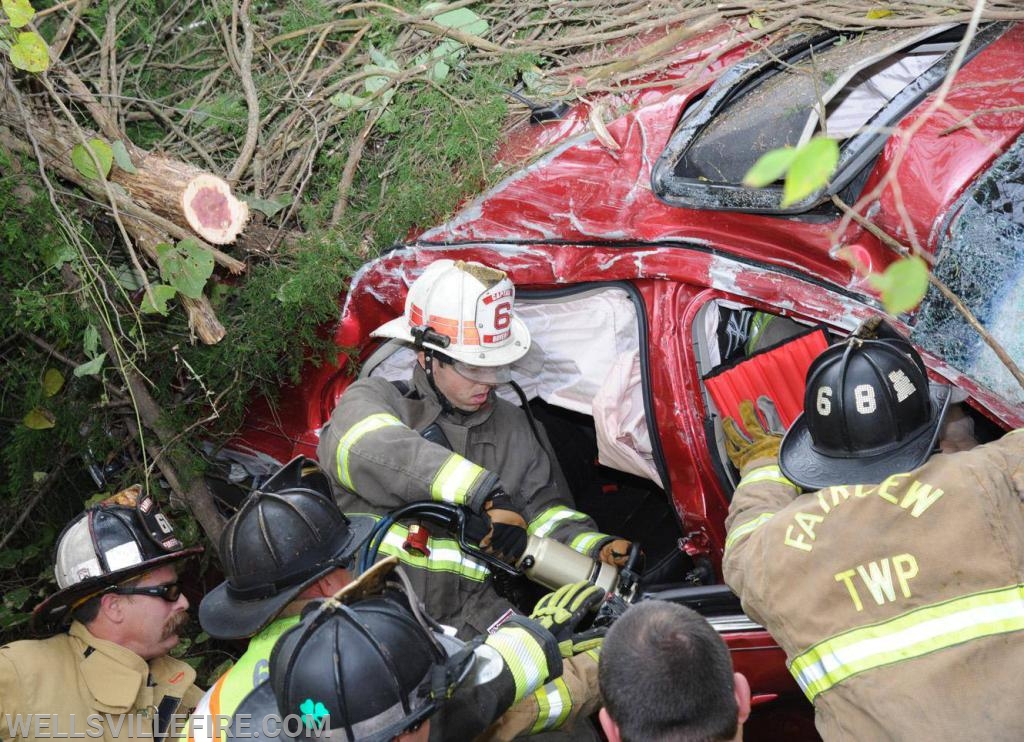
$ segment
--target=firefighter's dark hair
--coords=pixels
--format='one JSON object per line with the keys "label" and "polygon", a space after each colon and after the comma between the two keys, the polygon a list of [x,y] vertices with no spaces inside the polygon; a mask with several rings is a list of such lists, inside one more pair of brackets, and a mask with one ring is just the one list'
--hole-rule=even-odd
{"label": "firefighter's dark hair", "polygon": [[609,630],[601,650],[599,672],[601,697],[608,713],[618,726],[623,742],[713,742],[732,739],[737,732],[738,708],[734,693],[733,669],[728,649],[718,634],[702,616],[680,605],[652,599],[630,607]]}

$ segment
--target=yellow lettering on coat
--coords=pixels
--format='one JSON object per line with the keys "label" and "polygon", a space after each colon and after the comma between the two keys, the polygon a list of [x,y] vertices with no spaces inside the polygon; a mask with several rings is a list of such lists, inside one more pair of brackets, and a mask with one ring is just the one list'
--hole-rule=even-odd
{"label": "yellow lettering on coat", "polygon": [[915,480],[909,487],[900,503],[900,507],[905,510],[909,507],[913,507],[910,513],[912,517],[918,517],[923,513],[945,493],[942,489],[934,488],[927,484]]}
{"label": "yellow lettering on coat", "polygon": [[801,512],[797,512],[795,516],[796,523],[808,536],[813,541],[816,537],[814,531],[814,527],[819,523],[824,522],[824,516]]}
{"label": "yellow lettering on coat", "polygon": [[798,549],[810,552],[813,548],[811,544],[807,543],[803,533],[797,533],[794,538],[794,526],[790,524],[787,528],[785,537],[784,544]]}
{"label": "yellow lettering on coat", "polygon": [[894,505],[899,504],[899,499],[890,491],[900,485],[901,479],[907,476],[906,474],[896,474],[890,476],[879,485],[877,493],[881,497]]}
{"label": "yellow lettering on coat", "polygon": [[883,605],[886,597],[890,602],[895,601],[895,587],[892,580],[890,561],[887,557],[877,562],[869,562],[865,565],[858,565],[857,571],[877,604]]}
{"label": "yellow lettering on coat", "polygon": [[908,585],[909,580],[917,576],[919,570],[915,557],[908,553],[892,557],[893,567],[900,585],[902,593],[905,598],[911,597],[911,592]]}
{"label": "yellow lettering on coat", "polygon": [[855,609],[859,612],[863,610],[863,606],[852,580],[855,573],[854,569],[843,571],[834,575],[836,581],[844,583],[854,604]]}

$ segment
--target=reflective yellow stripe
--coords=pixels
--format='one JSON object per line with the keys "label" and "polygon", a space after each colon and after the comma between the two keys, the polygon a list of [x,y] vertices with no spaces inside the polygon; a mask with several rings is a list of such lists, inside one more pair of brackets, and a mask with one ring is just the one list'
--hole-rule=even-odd
{"label": "reflective yellow stripe", "polygon": [[526,629],[516,626],[505,626],[487,638],[485,643],[495,649],[501,656],[513,676],[515,684],[515,703],[536,690],[547,676],[547,660],[543,649],[536,638]]}
{"label": "reflective yellow stripe", "polygon": [[547,535],[563,522],[569,520],[585,520],[587,516],[575,510],[559,506],[554,506],[543,511],[528,524],[527,532],[531,535],[542,537]]}
{"label": "reflective yellow stripe", "polygon": [[342,485],[350,489],[355,490],[349,472],[349,455],[353,447],[367,434],[382,428],[392,426],[405,426],[398,418],[390,414],[384,413],[378,413],[369,416],[353,425],[340,439],[336,450],[338,480]]}
{"label": "reflective yellow stripe", "polygon": [[725,549],[728,550],[735,542],[751,533],[763,525],[774,517],[775,513],[762,513],[755,518],[739,526],[735,526],[729,532],[725,544]]}
{"label": "reflective yellow stripe", "polygon": [[401,562],[410,566],[435,572],[449,572],[477,582],[483,582],[490,574],[489,569],[482,563],[464,554],[456,540],[436,537],[428,538],[427,546],[430,552],[429,556],[409,552],[402,548],[408,536],[408,528],[397,523],[389,529],[380,548],[381,553],[398,557]]}
{"label": "reflective yellow stripe", "polygon": [[467,494],[473,485],[483,473],[484,469],[454,452],[444,463],[435,476],[431,486],[431,496],[432,500],[458,504],[466,504]]}
{"label": "reflective yellow stripe", "polygon": [[797,490],[796,485],[783,475],[780,468],[776,465],[767,465],[751,470],[744,475],[739,483],[738,488],[748,484],[767,481],[782,484]]}
{"label": "reflective yellow stripe", "polygon": [[975,594],[920,608],[887,621],[850,631],[822,642],[795,658],[790,666],[790,671],[810,700],[856,674],[917,657],[983,637],[1024,630],[1024,585],[1019,585]]}
{"label": "reflective yellow stripe", "polygon": [[567,719],[572,709],[572,699],[564,680],[560,677],[544,686],[534,694],[538,705],[538,717],[533,725],[530,734],[536,734],[545,731],[559,728]]}
{"label": "reflective yellow stripe", "polygon": [[595,545],[602,540],[608,539],[609,535],[596,532],[583,532],[574,537],[570,543],[570,547],[578,552],[588,556]]}

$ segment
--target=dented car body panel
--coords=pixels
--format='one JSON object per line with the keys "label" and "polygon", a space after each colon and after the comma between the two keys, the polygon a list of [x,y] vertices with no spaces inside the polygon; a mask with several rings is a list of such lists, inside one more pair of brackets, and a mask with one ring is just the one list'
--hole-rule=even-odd
{"label": "dented car body panel", "polygon": [[[610,97],[607,106],[624,112],[606,127],[617,149],[587,130],[589,109],[581,103],[559,122],[524,127],[513,134],[498,159],[526,165],[468,204],[446,223],[424,231],[407,244],[363,266],[353,279],[333,335],[339,350],[339,366],[309,366],[299,386],[284,390],[274,408],[254,402],[245,430],[230,446],[264,452],[282,463],[297,454],[314,455],[320,432],[341,393],[356,376],[349,357],[365,360],[378,345],[369,332],[402,313],[408,287],[428,264],[439,259],[478,261],[508,272],[521,299],[550,290],[622,282],[633,287],[643,309],[638,318],[644,396],[653,454],[680,536],[680,547],[707,560],[718,581],[732,484],[714,441],[713,416],[701,381],[708,364],[700,358],[698,318],[708,306],[738,306],[782,316],[841,335],[883,311],[865,276],[868,269],[878,272],[898,257],[874,232],[843,216],[830,201],[798,216],[684,208],[665,203],[652,189],[652,171],[688,106],[705,94],[722,71],[742,58],[739,51],[715,56],[722,30],[686,41],[646,89]],[[964,201],[995,162],[1007,163],[1011,186],[1024,170],[1012,156],[1024,130],[1024,79],[1017,71],[1024,56],[1024,24],[1002,30],[958,71],[941,106],[929,111],[934,92],[903,117],[862,178],[861,194],[877,193],[869,209],[871,222],[899,241],[946,265],[952,262],[942,251],[955,249],[958,219],[972,210]],[[895,321],[919,346],[934,378],[961,388],[972,411],[1001,430],[1024,425],[1024,409],[1011,385],[991,383],[985,373],[998,359],[961,358],[931,335],[947,332],[935,321],[916,332],[917,316],[904,316]],[[1005,338],[1020,334],[1005,316],[1023,312],[1020,275],[1024,272],[1022,198],[1007,207],[1020,186],[979,202],[1010,211],[1003,268],[994,277],[1001,303],[988,305],[983,295],[972,304],[983,323]],[[764,708],[799,695],[770,636],[755,626],[722,630],[734,652],[736,667],[747,675]],[[945,300],[933,287],[925,302],[926,316]],[[813,735],[805,723],[786,716],[796,736]],[[1018,341],[1010,346],[1019,364],[1024,351]]]}

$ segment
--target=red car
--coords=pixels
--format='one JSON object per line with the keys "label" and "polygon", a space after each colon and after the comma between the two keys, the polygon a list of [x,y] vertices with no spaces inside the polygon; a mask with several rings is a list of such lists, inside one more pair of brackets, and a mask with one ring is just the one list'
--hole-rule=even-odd
{"label": "red car", "polygon": [[[919,346],[934,377],[959,387],[978,439],[987,440],[1024,423],[1024,388],[981,338],[971,321],[984,327],[1012,359],[1024,355],[1024,136],[1024,26],[993,22],[965,40],[965,26],[881,30],[863,34],[789,38],[764,51],[727,43],[736,32],[728,27],[691,39],[668,55],[663,69],[633,89],[561,111],[537,105],[533,122],[514,132],[498,159],[521,167],[447,221],[362,267],[355,276],[333,335],[340,349],[356,349],[365,373],[405,375],[409,363],[394,346],[369,339],[370,331],[402,312],[406,289],[427,264],[443,257],[479,261],[508,271],[518,288],[517,311],[530,327],[536,345],[516,377],[551,434],[580,509],[591,513],[604,530],[641,541],[659,579],[658,592],[703,608],[731,646],[737,668],[748,676],[758,702],[747,739],[815,739],[810,710],[784,666],[784,654],[765,631],[745,618],[721,581],[724,521],[737,476],[723,452],[722,420],[730,402],[714,380],[749,357],[756,327],[775,340],[818,327],[833,338],[884,312],[864,274],[881,270],[898,256],[878,234],[878,229],[921,253],[974,319],[969,321],[934,285],[915,312],[895,322]],[[221,455],[255,476],[299,453],[314,457],[320,429],[353,376],[348,364],[309,368],[301,384],[284,392],[275,410],[256,403],[243,433]],[[749,190],[740,181],[753,162],[768,149],[801,143],[823,127],[840,142],[840,165],[828,186],[793,206],[781,207],[781,186]],[[805,361],[787,350],[768,383],[800,409]],[[877,229],[844,218],[839,201],[858,207]],[[594,132],[591,104],[618,116]],[[810,332],[808,342],[825,342],[826,334]]]}

